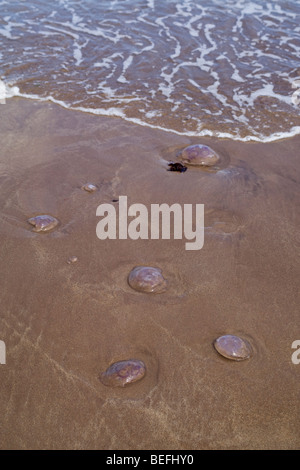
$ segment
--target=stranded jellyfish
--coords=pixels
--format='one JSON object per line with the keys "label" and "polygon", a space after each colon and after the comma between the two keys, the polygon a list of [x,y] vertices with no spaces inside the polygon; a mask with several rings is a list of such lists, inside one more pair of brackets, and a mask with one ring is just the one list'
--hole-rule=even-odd
{"label": "stranded jellyfish", "polygon": [[51,230],[56,227],[59,223],[57,219],[49,215],[41,215],[28,219],[29,223],[34,226],[33,231],[36,232],[47,232]]}
{"label": "stranded jellyfish", "polygon": [[134,268],[130,273],[128,278],[128,282],[131,287],[136,290],[141,292],[152,293],[161,293],[166,291],[167,285],[167,281],[163,276],[161,270],[158,268],[142,266]]}
{"label": "stranded jellyfish", "polygon": [[209,167],[216,165],[220,159],[218,155],[209,147],[205,145],[197,144],[196,145],[192,145],[185,148],[180,152],[179,157],[183,163],[190,165],[196,166],[200,166]]}
{"label": "stranded jellyfish", "polygon": [[97,187],[94,185],[90,183],[85,184],[84,187],[83,185],[81,189],[82,189],[88,192],[93,192],[97,190]]}
{"label": "stranded jellyfish", "polygon": [[248,341],[237,336],[231,335],[225,335],[220,337],[215,340],[214,345],[215,349],[223,356],[228,359],[237,361],[241,361],[250,358],[252,354],[252,348]]}
{"label": "stranded jellyfish", "polygon": [[123,387],[129,384],[141,380],[145,376],[146,370],[145,364],[140,360],[131,359],[114,363],[104,372],[100,376],[100,380],[105,386],[116,387]]}

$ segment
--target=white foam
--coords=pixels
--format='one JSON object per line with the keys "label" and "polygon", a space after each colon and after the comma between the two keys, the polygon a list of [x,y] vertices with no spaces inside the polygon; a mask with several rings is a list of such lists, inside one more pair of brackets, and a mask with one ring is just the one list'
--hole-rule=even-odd
{"label": "white foam", "polygon": [[300,89],[297,89],[292,95],[291,100],[294,105],[298,105],[300,102],[300,97],[299,99],[300,93]]}
{"label": "white foam", "polygon": [[[117,30],[113,30],[112,29],[111,34],[107,34],[107,32],[103,29],[99,27],[100,28],[93,29],[83,25],[75,25],[69,22],[65,22],[61,24],[67,27],[70,29],[79,33],[86,33],[86,34],[98,37],[103,37],[103,38],[113,42],[114,43],[116,43],[127,36],[119,34]],[[76,35],[77,39],[78,35]],[[70,31],[69,34],[71,34]]]}
{"label": "white foam", "polygon": [[14,96],[18,96],[20,92],[18,87],[14,86],[11,86],[0,79],[0,100],[4,100],[8,98],[10,98]]}
{"label": "white foam", "polygon": [[82,61],[82,54],[81,49],[78,44],[79,43],[75,43],[74,45],[75,47],[73,53],[74,58],[76,61],[76,66],[79,66]]}
{"label": "white foam", "polygon": [[124,76],[127,70],[131,64],[133,60],[133,55],[130,55],[123,63],[123,67],[122,74],[118,77],[117,81],[123,83],[125,83],[129,81]]}
{"label": "white foam", "polygon": [[197,16],[193,16],[184,26],[188,29],[190,35],[194,37],[198,37],[199,35],[199,33],[198,24],[196,28],[193,26],[193,23],[198,22],[201,18],[202,20],[202,15],[195,15]]}
{"label": "white foam", "polygon": [[238,82],[245,82],[245,79],[242,78],[239,73],[237,69],[238,68],[234,68],[234,71],[231,77],[234,80]]}
{"label": "white foam", "polygon": [[43,97],[36,95],[25,94],[20,92],[18,87],[6,87],[6,98],[10,98],[16,96],[34,100],[46,102],[49,101],[59,105],[67,109],[103,116],[118,117],[135,124],[182,136],[195,137],[204,137],[209,136],[224,139],[228,139],[245,142],[260,142],[264,143],[290,138],[300,134],[300,126],[294,126],[289,131],[283,132],[276,132],[268,136],[256,136],[250,135],[242,137],[238,135],[234,135],[226,132],[217,131],[212,131],[208,129],[203,129],[203,124],[200,122],[197,132],[181,132],[173,129],[167,128],[149,123],[137,118],[128,118],[122,109],[112,107],[107,109],[101,108],[96,109],[92,108],[76,107],[70,105],[60,100],[55,99],[51,96]]}
{"label": "white foam", "polygon": [[0,103],[4,103],[6,98],[6,88],[4,82],[3,83],[0,79]]}
{"label": "white foam", "polygon": [[76,40],[79,40],[79,35],[77,34],[75,34],[65,29],[60,28],[60,27],[48,25],[44,25],[44,27],[48,28],[55,31],[55,32],[70,36]]}
{"label": "white foam", "polygon": [[255,4],[251,2],[250,3],[244,6],[243,10],[243,14],[246,14],[251,15],[258,12],[259,11],[260,13],[263,9],[264,8],[260,5]]}
{"label": "white foam", "polygon": [[5,25],[4,28],[0,28],[0,35],[1,35],[9,39],[13,39],[14,40],[19,39],[19,36],[13,36],[11,33],[11,25]]}
{"label": "white foam", "polygon": [[292,88],[296,88],[300,87],[300,79],[297,79],[293,81],[292,84]]}
{"label": "white foam", "polygon": [[161,113],[159,111],[151,110],[153,111],[149,111],[145,113],[145,117],[151,119],[151,118],[161,116]]}
{"label": "white foam", "polygon": [[87,39],[84,44],[80,45],[76,40],[74,43],[74,45],[73,56],[76,61],[76,66],[79,66],[83,60],[82,57],[82,49],[88,44],[89,40],[90,39]]}
{"label": "white foam", "polygon": [[237,91],[233,94],[233,99],[242,110],[245,107],[249,107],[254,106],[254,102],[258,97],[265,96],[275,98],[278,100],[287,104],[291,103],[290,97],[274,92],[274,84],[268,83],[261,88],[251,92],[247,94]]}
{"label": "white foam", "polygon": [[72,22],[75,26],[76,25],[83,20],[82,18],[75,13],[73,13],[72,18]]}
{"label": "white foam", "polygon": [[176,40],[176,44],[174,53],[170,55],[171,60],[172,59],[176,59],[175,58],[180,56],[181,51],[181,47],[179,41]]}

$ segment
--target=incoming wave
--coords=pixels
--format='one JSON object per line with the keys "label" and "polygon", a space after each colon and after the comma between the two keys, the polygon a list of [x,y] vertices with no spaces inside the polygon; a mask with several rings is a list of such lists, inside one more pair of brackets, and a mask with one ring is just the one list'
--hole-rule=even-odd
{"label": "incoming wave", "polygon": [[59,0],[50,3],[45,0],[26,2],[1,0],[1,9],[6,12],[0,25],[0,73],[6,85],[6,96],[16,95],[35,99],[50,100],[65,107],[102,115],[118,116],[135,123],[191,136],[211,135],[242,140],[270,141],[300,134],[299,98],[300,94],[299,74],[300,28],[298,20],[300,12],[299,1],[227,1],[225,10],[223,1],[215,0],[200,2],[188,0],[163,2],[140,0],[89,1]]}

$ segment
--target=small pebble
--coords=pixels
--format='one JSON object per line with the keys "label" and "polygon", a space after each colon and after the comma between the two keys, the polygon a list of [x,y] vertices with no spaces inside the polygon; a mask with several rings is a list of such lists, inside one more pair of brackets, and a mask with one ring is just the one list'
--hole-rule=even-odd
{"label": "small pebble", "polygon": [[78,260],[79,259],[75,256],[71,256],[68,260],[68,262],[67,260],[68,264],[76,263]]}
{"label": "small pebble", "polygon": [[252,355],[252,347],[248,341],[237,336],[231,335],[225,335],[220,337],[215,340],[214,345],[215,349],[225,358],[237,361],[241,361],[250,358]]}
{"label": "small pebble", "polygon": [[145,376],[146,370],[145,364],[140,360],[131,359],[114,363],[104,372],[100,376],[100,380],[105,386],[116,387],[122,387],[140,380]]}
{"label": "small pebble", "polygon": [[171,162],[167,164],[170,168],[169,167],[168,171],[178,172],[182,173],[186,171],[187,169],[188,168],[180,163],[175,163]]}
{"label": "small pebble", "polygon": [[57,226],[59,222],[57,219],[49,215],[41,215],[28,219],[29,223],[34,226],[33,231],[36,232],[46,232],[51,230]]}
{"label": "small pebble", "polygon": [[97,190],[97,187],[94,185],[90,183],[85,184],[83,187],[82,185],[82,189],[88,192],[93,192]]}
{"label": "small pebble", "polygon": [[157,268],[142,266],[138,266],[133,269],[130,273],[128,278],[128,282],[131,287],[136,290],[141,292],[152,293],[161,293],[166,291],[167,287],[167,281],[162,274],[161,269]]}

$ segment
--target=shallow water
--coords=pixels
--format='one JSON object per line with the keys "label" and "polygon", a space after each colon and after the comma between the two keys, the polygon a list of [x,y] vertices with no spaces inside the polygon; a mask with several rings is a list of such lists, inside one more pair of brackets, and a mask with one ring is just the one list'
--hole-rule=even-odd
{"label": "shallow water", "polygon": [[58,0],[49,3],[45,0],[20,1],[2,0],[0,4],[1,17],[0,24],[0,99],[13,95],[51,99],[63,105],[102,115],[115,115],[141,124],[170,130],[187,135],[214,135],[244,140],[272,140],[300,133],[299,98],[299,76],[300,28],[299,24],[300,4],[296,1],[253,1],[241,0],[224,2],[217,0],[199,2],[190,0],[170,0],[162,2],[155,0],[120,0],[108,1]]}

